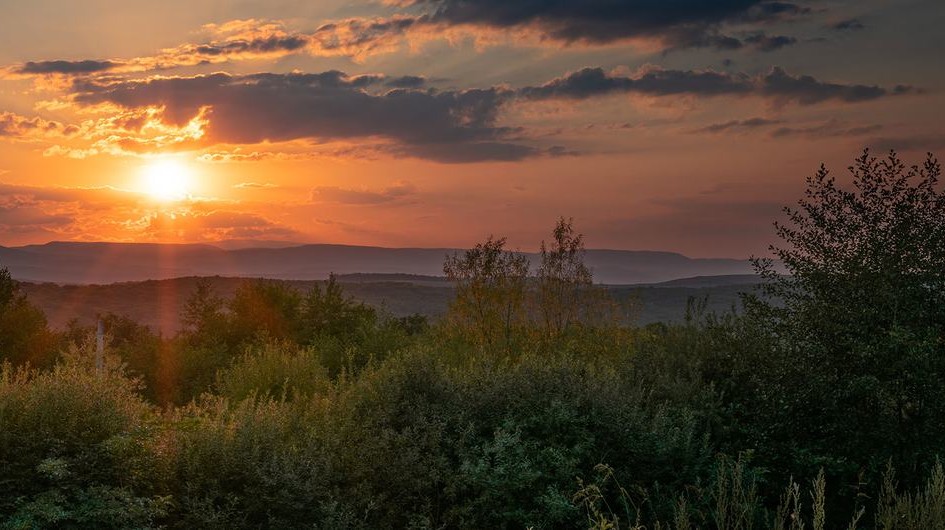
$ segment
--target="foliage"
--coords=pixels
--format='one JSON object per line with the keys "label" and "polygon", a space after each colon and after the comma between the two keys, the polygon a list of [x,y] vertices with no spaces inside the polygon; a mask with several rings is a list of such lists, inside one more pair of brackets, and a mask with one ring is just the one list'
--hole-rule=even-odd
{"label": "foliage", "polygon": [[752,426],[744,442],[770,449],[767,464],[784,474],[791,470],[809,475],[823,466],[829,478],[847,484],[850,504],[861,481],[877,482],[888,459],[915,484],[941,452],[945,426],[939,419],[945,412],[945,224],[945,192],[940,188],[940,165],[930,154],[923,166],[908,168],[893,152],[883,161],[864,153],[851,168],[852,189],[844,189],[823,167],[807,181],[808,189],[798,208],[786,208],[789,224],[776,224],[782,244],[771,248],[790,275],[776,275],[770,260],[757,260],[759,271],[766,280],[761,295],[748,298],[750,314],[778,340],[767,361],[758,364],[765,373],[746,405],[760,422]]}
{"label": "foliage", "polygon": [[584,248],[583,235],[574,233],[573,220],[560,218],[553,232],[554,240],[550,247],[543,241],[540,247],[540,263],[536,274],[537,284],[536,301],[541,326],[551,335],[556,336],[567,332],[578,319],[583,295],[585,290],[592,286],[592,273],[583,261]]}
{"label": "foliage", "polygon": [[456,286],[456,296],[450,308],[450,323],[458,332],[472,340],[485,349],[507,349],[511,347],[515,331],[525,323],[526,280],[528,273],[528,261],[526,256],[505,250],[506,238],[495,239],[490,236],[486,241],[465,252],[461,257],[457,254],[448,256],[444,264],[444,273]]}
{"label": "foliage", "polygon": [[444,269],[457,284],[457,297],[446,319],[429,325],[420,317],[398,319],[349,298],[334,277],[303,294],[284,282],[247,281],[230,301],[218,296],[209,282],[200,281],[182,313],[185,329],[175,338],[162,337],[124,316],[104,315],[107,361],[101,372],[93,366],[92,329],[76,323],[57,337],[46,330],[44,317],[29,306],[8,274],[0,274],[0,343],[6,360],[0,369],[0,528],[156,527],[171,528],[553,528],[716,529],[937,528],[945,526],[945,473],[939,463],[945,438],[945,342],[945,208],[935,159],[909,170],[893,155],[883,162],[863,155],[853,169],[853,191],[845,190],[822,170],[808,181],[809,192],[779,231],[783,246],[773,249],[792,276],[775,275],[771,263],[759,260],[763,290],[746,299],[748,312],[709,313],[706,300],[694,300],[686,322],[632,327],[608,318],[583,259],[583,239],[561,218],[532,277],[524,256],[505,250],[505,240],[490,238],[465,254],[448,257]]}
{"label": "foliage", "polygon": [[151,409],[136,393],[137,384],[124,376],[114,362],[106,373],[98,374],[91,367],[88,352],[79,352],[85,360],[75,357],[49,371],[43,372],[4,364],[0,370],[0,470],[0,516],[9,528],[29,528],[53,526],[58,528],[148,526],[166,510],[167,502],[157,491],[160,486],[159,459],[151,443],[155,434],[156,425]]}
{"label": "foliage", "polygon": [[20,289],[19,284],[11,278],[9,270],[3,267],[0,271],[0,362],[7,361],[16,364],[31,364],[35,366],[47,367],[56,361],[57,342],[55,335],[48,330],[46,317],[38,308],[30,304]]}
{"label": "foliage", "polygon": [[317,354],[311,350],[299,349],[287,344],[268,343],[263,345],[250,348],[243,356],[231,365],[217,372],[214,388],[217,394],[235,401],[240,401],[252,397],[267,399],[287,399],[309,397],[331,387],[325,367],[320,363]]}

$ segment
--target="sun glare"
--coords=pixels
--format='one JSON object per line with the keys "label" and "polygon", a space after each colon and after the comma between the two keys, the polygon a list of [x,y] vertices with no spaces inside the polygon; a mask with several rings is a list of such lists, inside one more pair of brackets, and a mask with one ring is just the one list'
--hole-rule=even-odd
{"label": "sun glare", "polygon": [[188,167],[179,161],[168,159],[155,161],[144,167],[142,173],[144,190],[155,199],[162,201],[170,201],[181,200],[187,197],[190,191],[191,183],[191,175]]}

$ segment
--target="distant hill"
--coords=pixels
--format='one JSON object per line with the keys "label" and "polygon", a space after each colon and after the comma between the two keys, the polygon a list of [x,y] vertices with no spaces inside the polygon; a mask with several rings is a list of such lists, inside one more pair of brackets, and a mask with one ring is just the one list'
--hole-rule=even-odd
{"label": "distant hill", "polygon": [[[50,283],[24,283],[23,288],[30,300],[44,310],[53,328],[64,328],[73,317],[86,324],[91,324],[99,313],[113,313],[127,316],[167,335],[175,334],[180,326],[179,316],[184,303],[196,287],[197,277],[116,283],[104,285],[61,285]],[[656,284],[610,286],[606,287],[617,300],[631,301],[633,321],[638,324],[680,321],[684,318],[688,299],[708,297],[708,309],[715,311],[727,311],[738,304],[738,293],[752,289],[757,280],[754,276],[739,275],[718,277],[697,277]],[[453,286],[442,278],[384,274],[378,275],[358,274],[339,277],[347,293],[357,299],[397,316],[419,313],[434,318],[444,314],[453,295]],[[245,279],[225,277],[209,277],[218,294],[228,299]],[[308,290],[315,281],[282,280],[301,290]]]}
{"label": "distant hill", "polygon": [[[118,243],[53,242],[48,244],[17,247],[0,247],[0,266],[8,267],[14,278],[25,281],[67,284],[102,284],[199,276],[259,277],[292,280],[323,280],[330,274],[384,274],[441,277],[444,258],[458,249],[390,248],[320,244],[314,245],[288,246],[282,242],[268,242],[269,247],[241,248],[242,242],[229,242],[230,249],[200,244],[140,244]],[[607,284],[630,284],[653,283],[698,276],[741,275],[753,272],[747,260],[725,259],[696,259],[669,252],[613,250],[587,250],[586,261],[593,270],[596,281]],[[536,254],[528,254],[532,262],[537,261]]]}

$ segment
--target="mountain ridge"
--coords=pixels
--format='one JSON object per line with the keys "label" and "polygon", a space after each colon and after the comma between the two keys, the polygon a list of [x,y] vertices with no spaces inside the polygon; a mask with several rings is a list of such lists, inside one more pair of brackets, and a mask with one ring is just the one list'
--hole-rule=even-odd
{"label": "mountain ridge", "polygon": [[[81,285],[168,279],[191,276],[261,277],[289,280],[320,280],[331,274],[399,274],[442,277],[442,263],[447,255],[465,250],[456,248],[405,248],[328,244],[324,243],[227,249],[204,243],[165,244],[161,243],[83,242],[57,242],[17,247],[0,247],[0,265],[8,268],[15,279],[26,281]],[[593,270],[596,282],[616,285],[654,283],[689,277],[751,274],[750,261],[727,258],[690,258],[677,252],[638,250],[588,249],[584,260]],[[523,252],[535,266],[538,260],[538,253]]]}

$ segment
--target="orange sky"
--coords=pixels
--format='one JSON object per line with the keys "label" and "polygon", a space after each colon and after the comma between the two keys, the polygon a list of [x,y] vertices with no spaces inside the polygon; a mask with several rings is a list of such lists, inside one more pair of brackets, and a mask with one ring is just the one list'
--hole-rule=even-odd
{"label": "orange sky", "polygon": [[108,0],[73,3],[38,0],[4,7],[0,38],[0,245],[11,246],[61,240],[200,242],[245,239],[425,247],[467,247],[491,234],[508,236],[513,247],[533,250],[561,215],[573,216],[590,247],[671,250],[694,256],[741,257],[764,252],[781,206],[795,201],[806,178],[823,161],[839,175],[863,147],[901,150],[909,161],[945,148],[943,74],[939,67],[945,11],[934,0],[887,2],[725,0],[709,4],[685,0],[673,11],[644,2],[525,2],[446,0],[330,2],[170,2],[145,6]]}

